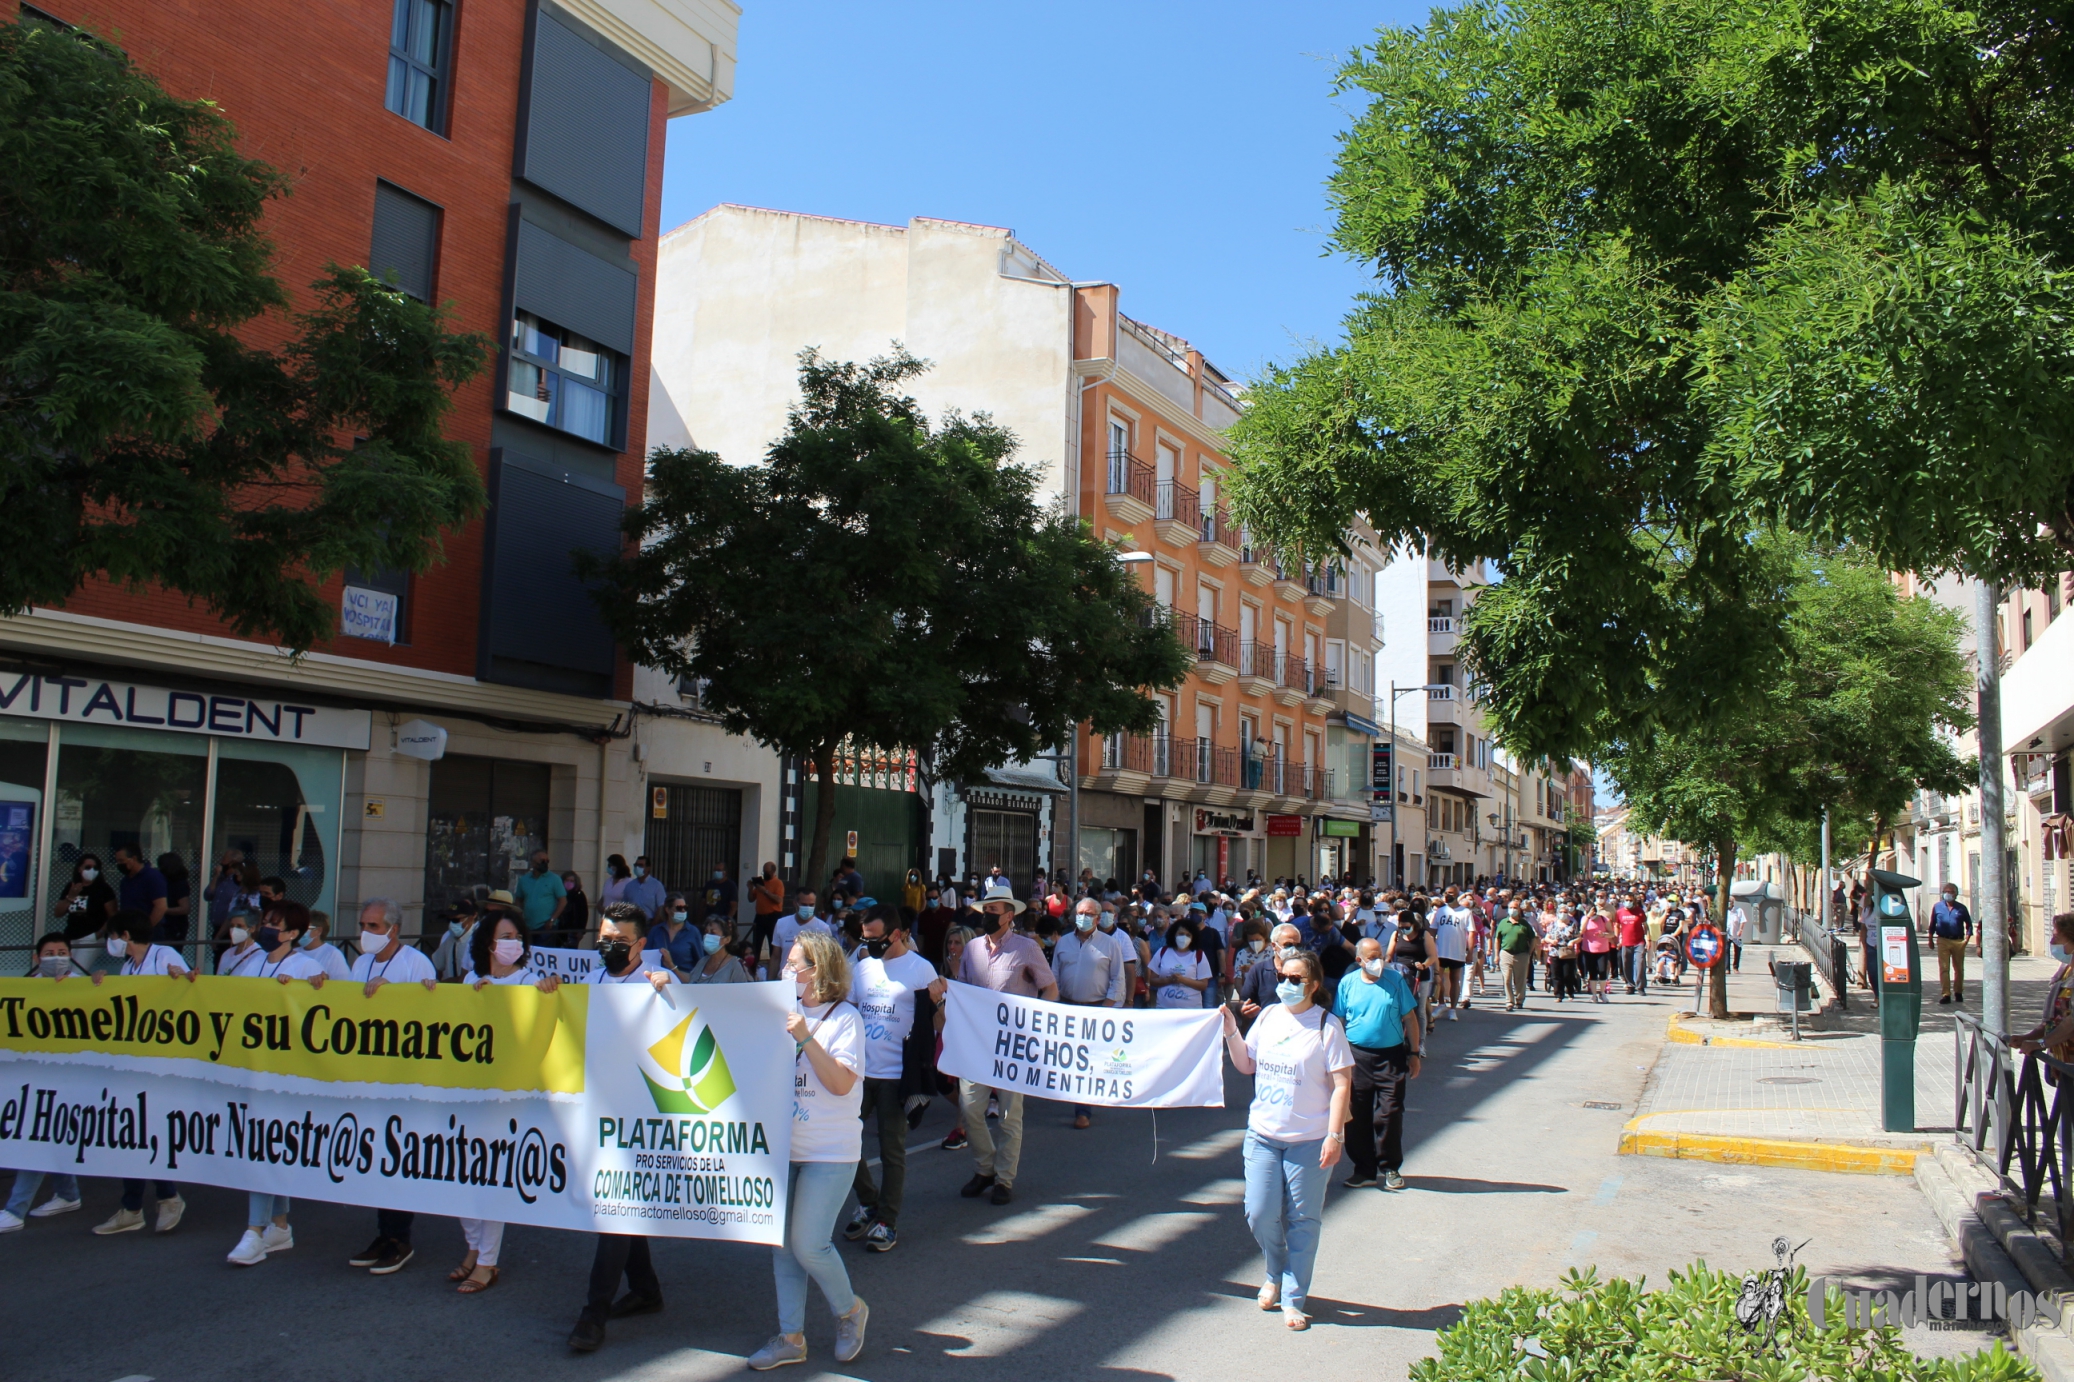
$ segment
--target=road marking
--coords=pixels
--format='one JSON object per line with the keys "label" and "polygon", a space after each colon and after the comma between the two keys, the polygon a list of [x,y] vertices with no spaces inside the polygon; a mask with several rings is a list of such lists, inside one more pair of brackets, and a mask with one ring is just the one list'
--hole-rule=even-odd
{"label": "road marking", "polygon": [[1140,1252],[1156,1252],[1181,1239],[1196,1229],[1214,1221],[1218,1216],[1205,1212],[1169,1212],[1148,1214],[1111,1230],[1094,1240],[1094,1245]]}
{"label": "road marking", "polygon": [[1612,1176],[1603,1181],[1595,1197],[1595,1203],[1601,1205],[1609,1204],[1613,1202],[1622,1184],[1623,1176]]}
{"label": "road marking", "polygon": [[[910,1156],[919,1151],[939,1145],[938,1140],[929,1139],[909,1146],[905,1150]],[[873,1167],[879,1167],[882,1163],[881,1158],[875,1157],[870,1159],[866,1164]]]}
{"label": "road marking", "polygon": [[1063,1203],[1044,1206],[1005,1218],[988,1227],[963,1235],[961,1241],[969,1245],[999,1245],[1030,1240],[1056,1230],[1095,1212],[1094,1208],[1070,1203]]}
{"label": "road marking", "polygon": [[1232,1128],[1215,1133],[1185,1147],[1168,1153],[1170,1157],[1178,1159],[1201,1160],[1213,1159],[1237,1149],[1243,1141],[1247,1130],[1243,1128]]}
{"label": "road marking", "polygon": [[944,1349],[945,1353],[959,1357],[1003,1356],[1071,1321],[1084,1307],[1078,1302],[1017,1291],[993,1291],[958,1306],[918,1327],[918,1333],[950,1337],[964,1341]]}
{"label": "road marking", "polygon": [[1106,1257],[1072,1256],[1062,1256],[1057,1260],[1065,1262],[1112,1265],[1125,1265],[1121,1259]]}

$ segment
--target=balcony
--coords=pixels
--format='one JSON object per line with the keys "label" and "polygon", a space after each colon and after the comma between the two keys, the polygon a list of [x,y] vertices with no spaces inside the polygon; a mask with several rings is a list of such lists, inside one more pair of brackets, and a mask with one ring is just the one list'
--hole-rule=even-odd
{"label": "balcony", "polygon": [[1269,555],[1265,550],[1254,546],[1249,535],[1241,530],[1238,541],[1240,572],[1247,583],[1256,587],[1263,587],[1269,584],[1274,577]]}
{"label": "balcony", "polygon": [[1304,601],[1307,611],[1322,618],[1331,613],[1335,600],[1344,596],[1346,592],[1344,580],[1336,569],[1329,567],[1323,570],[1313,569],[1306,574],[1304,582]]}
{"label": "balcony", "polygon": [[1316,713],[1323,714],[1335,708],[1334,693],[1344,687],[1341,668],[1327,666],[1323,667],[1313,665],[1309,672],[1307,694],[1308,708]]}
{"label": "balcony", "polygon": [[1102,739],[1100,767],[1095,786],[1127,793],[1157,791],[1169,797],[1218,804],[1231,804],[1244,783],[1267,779],[1272,761],[1248,756],[1237,745],[1219,745],[1207,737],[1159,735],[1144,736],[1117,734]]}
{"label": "balcony", "polygon": [[1160,541],[1176,547],[1195,546],[1200,540],[1202,524],[1198,492],[1176,481],[1156,482],[1154,505],[1154,529]]}
{"label": "balcony", "polygon": [[1239,647],[1235,631],[1181,611],[1168,610],[1165,615],[1177,639],[1192,652],[1196,660],[1195,673],[1203,681],[1216,686],[1228,684],[1238,675]]}
{"label": "balcony", "polygon": [[1454,771],[1457,766],[1457,755],[1453,753],[1428,753],[1428,765],[1429,771]]}
{"label": "balcony", "polygon": [[1431,656],[1452,656],[1458,644],[1458,621],[1452,617],[1438,616],[1428,618],[1428,651]]}
{"label": "balcony", "polygon": [[1242,693],[1251,696],[1265,697],[1273,694],[1276,686],[1273,649],[1257,642],[1249,641],[1238,644],[1238,672]]}
{"label": "balcony", "polygon": [[1108,456],[1105,497],[1105,506],[1112,519],[1127,526],[1134,527],[1154,517],[1155,483],[1154,467],[1121,451],[1111,451]]}
{"label": "balcony", "polygon": [[1198,556],[1205,565],[1216,568],[1227,567],[1240,560],[1243,550],[1240,531],[1231,521],[1227,513],[1221,510],[1201,513],[1201,531],[1197,546]]}
{"label": "balcony", "polygon": [[1292,707],[1301,703],[1309,694],[1311,689],[1309,664],[1305,659],[1278,652],[1275,656],[1275,685],[1274,696],[1278,703]]}
{"label": "balcony", "polygon": [[1291,601],[1303,600],[1309,592],[1299,573],[1292,572],[1277,561],[1273,566],[1273,583],[1276,594]]}

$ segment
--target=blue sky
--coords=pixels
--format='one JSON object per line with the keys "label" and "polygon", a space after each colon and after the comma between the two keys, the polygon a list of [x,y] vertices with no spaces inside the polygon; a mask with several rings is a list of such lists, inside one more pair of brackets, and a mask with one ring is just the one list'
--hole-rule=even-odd
{"label": "blue sky", "polygon": [[1119,283],[1125,313],[1191,339],[1224,371],[1243,379],[1313,340],[1329,340],[1367,273],[1342,257],[1321,257],[1330,220],[1322,186],[1354,102],[1333,100],[1330,80],[1342,57],[1385,24],[1423,23],[1428,5],[1307,0],[1282,5],[1061,0],[1045,5],[744,0],[735,98],[715,111],[671,122],[663,200],[663,227],[673,227],[724,201],[896,224],[918,214],[1008,227],[1067,276]]}

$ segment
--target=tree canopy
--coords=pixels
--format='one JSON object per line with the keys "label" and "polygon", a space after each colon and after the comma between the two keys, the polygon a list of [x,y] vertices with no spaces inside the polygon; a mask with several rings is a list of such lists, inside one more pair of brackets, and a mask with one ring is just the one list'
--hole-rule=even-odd
{"label": "tree canopy", "polygon": [[319,595],[321,581],[344,566],[422,568],[436,557],[440,532],[480,511],[484,490],[469,448],[442,435],[451,389],[478,371],[489,342],[447,330],[442,315],[355,268],[334,268],[316,285],[314,306],[298,313],[270,271],[272,248],[260,225],[268,202],[290,191],[282,174],[237,152],[234,129],[211,103],[175,99],[110,43],[31,19],[0,26],[0,184],[8,189],[0,251],[0,613],[62,603],[96,576],[130,587],[161,586],[200,602],[244,635],[272,637],[299,651],[337,631],[337,613]]}
{"label": "tree canopy", "polygon": [[1761,673],[1786,654],[1784,613],[1768,600],[1762,533],[1782,526],[1864,549],[1887,567],[2031,580],[2065,563],[2074,483],[2074,341],[2071,51],[2058,10],[2015,2],[1963,8],[1933,0],[1472,0],[1417,29],[1388,29],[1341,69],[1340,87],[1370,100],[1343,138],[1332,186],[1338,247],[1376,267],[1379,287],[1348,316],[1344,342],[1267,373],[1236,430],[1235,507],[1256,532],[1283,546],[1324,551],[1364,515],[1388,548],[1409,540],[1448,560],[1491,559],[1503,575],[1466,614],[1463,654],[1487,688],[1499,738],[1524,755],[1590,754],[1615,733],[1721,725],[1738,714],[1738,675]]}
{"label": "tree canopy", "polygon": [[[968,779],[1066,742],[1081,721],[1100,732],[1152,732],[1160,712],[1145,688],[1171,688],[1184,676],[1189,659],[1128,569],[1077,520],[1039,504],[1033,472],[1013,462],[1016,438],[985,416],[947,416],[935,427],[900,387],[927,367],[900,348],[863,366],[801,355],[801,400],[760,466],[731,466],[713,452],[659,450],[651,456],[646,500],[625,517],[631,550],[609,562],[587,561],[609,627],[636,660],[705,681],[703,699],[730,730],[803,758],[827,785],[842,741],[928,753],[939,773]],[[835,794],[821,791],[805,877],[817,884],[825,873]]]}

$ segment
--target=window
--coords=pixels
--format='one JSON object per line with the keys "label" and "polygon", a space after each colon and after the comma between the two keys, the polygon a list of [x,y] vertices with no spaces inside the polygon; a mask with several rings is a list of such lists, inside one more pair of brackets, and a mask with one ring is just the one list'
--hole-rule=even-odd
{"label": "window", "polygon": [[613,445],[617,418],[617,399],[624,371],[616,354],[597,343],[521,310],[513,321],[507,407],[510,411],[600,444]]}
{"label": "window", "polygon": [[368,268],[375,277],[388,280],[415,299],[428,303],[433,300],[440,225],[440,208],[386,182],[377,181],[371,245]]}
{"label": "window", "polygon": [[447,65],[450,57],[451,7],[445,0],[394,0],[386,104],[388,109],[435,133],[445,134],[444,112]]}
{"label": "window", "polygon": [[2034,636],[2033,627],[2033,611],[2027,607],[2022,613],[2021,625],[2022,629],[2022,648],[2027,651],[2032,645]]}
{"label": "window", "polygon": [[552,769],[547,765],[449,754],[431,764],[425,847],[424,900],[427,917],[446,910],[461,898],[479,896],[479,890],[505,888],[528,869],[532,852],[547,848]]}
{"label": "window", "polygon": [[2046,599],[2047,617],[2048,622],[2055,620],[2060,612],[2062,603],[2062,578],[2056,577],[2047,584],[2044,591]]}

